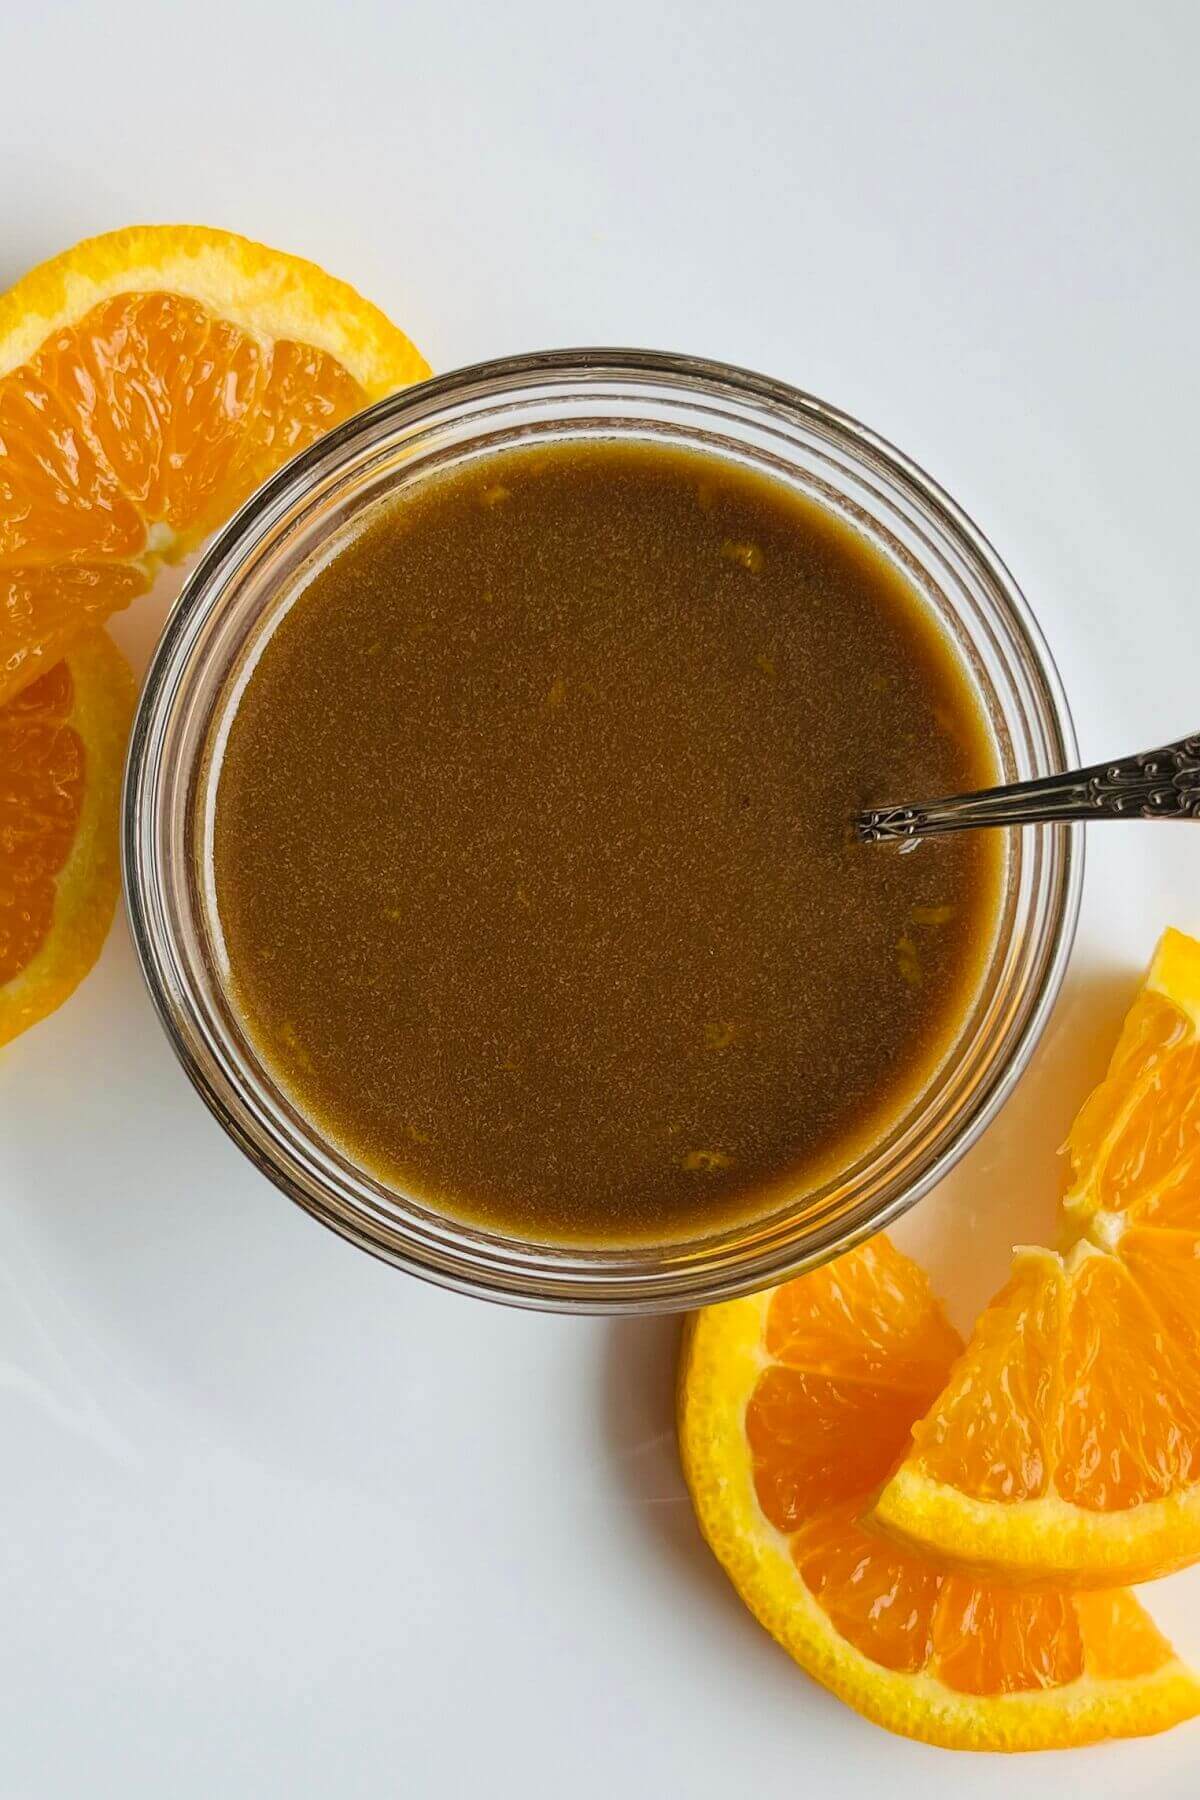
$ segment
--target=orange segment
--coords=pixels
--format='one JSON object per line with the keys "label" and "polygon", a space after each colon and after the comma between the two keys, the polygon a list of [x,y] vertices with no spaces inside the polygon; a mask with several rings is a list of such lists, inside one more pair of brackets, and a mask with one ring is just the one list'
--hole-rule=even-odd
{"label": "orange segment", "polygon": [[63,661],[0,711],[0,767],[5,771],[0,800],[0,838],[4,859],[4,886],[0,894],[0,986],[6,985],[26,968],[48,934],[56,884],[74,840],[82,808],[85,783],[85,753],[82,739],[69,722],[74,703],[74,684],[69,664]]}
{"label": "orange segment", "polygon": [[60,577],[78,560],[91,564],[92,582],[85,600],[93,623],[149,584],[146,570],[189,551],[210,528],[225,519],[273,468],[365,404],[366,393],[331,356],[287,341],[265,345],[181,295],[127,294],[107,301],[56,334],[37,356],[0,382],[0,439],[5,449],[0,517],[0,562],[33,564],[25,579],[58,575],[56,621],[29,611],[22,646],[45,660],[78,623],[61,601],[73,591]]}
{"label": "orange segment", "polygon": [[944,1381],[960,1345],[918,1268],[881,1239],[768,1294],[710,1309],[693,1319],[685,1343],[680,1386],[680,1439],[684,1468],[702,1530],[745,1602],[800,1665],[862,1713],[893,1730],[951,1747],[1018,1749],[1055,1746],[1158,1730],[1200,1711],[1200,1687],[1130,1595],[1044,1589],[1020,1591],[954,1572],[871,1531],[863,1516],[924,1402],[921,1394]]}
{"label": "orange segment", "polygon": [[10,383],[39,374],[59,398],[60,413],[89,444],[98,462],[112,472],[116,486],[140,518],[186,529],[205,500],[221,488],[257,400],[272,353],[238,327],[216,317],[193,300],[168,293],[130,293],[104,302],[56,335],[29,364],[8,379]]}
{"label": "orange segment", "polygon": [[133,679],[122,657],[102,632],[80,641],[66,658],[0,710],[0,1044],[8,1040],[60,1004],[93,965],[108,931],[118,891],[117,818],[124,751],[134,700]]}
{"label": "orange segment", "polygon": [[[1085,1671],[1083,1638],[1072,1595],[1061,1592],[1026,1592],[983,1587],[961,1576],[939,1576],[940,1585],[932,1631],[931,1656],[945,1684],[963,1693],[984,1696],[1066,1687],[1080,1679]],[[1171,1652],[1167,1647],[1165,1656],[1156,1655],[1128,1672],[1135,1675],[1157,1669]]]}
{"label": "orange segment", "polygon": [[1170,999],[1144,988],[1126,1018],[1105,1079],[1085,1102],[1071,1128],[1067,1147],[1075,1169],[1099,1171],[1103,1166],[1107,1145],[1117,1132],[1131,1101],[1140,1093],[1164,1060],[1190,1036],[1187,1017]]}
{"label": "orange segment", "polygon": [[1067,1141],[1071,1177],[1064,1203],[1068,1216],[1100,1242],[1110,1239],[1117,1226],[1102,1223],[1098,1230],[1092,1223],[1099,1212],[1200,1229],[1200,942],[1169,929],[1157,949],[1144,986],[1130,1010],[1104,1081],[1083,1105]]}
{"label": "orange segment", "polygon": [[1112,1133],[1087,1173],[1087,1191],[1101,1209],[1143,1217],[1184,1200],[1188,1213],[1178,1221],[1199,1224],[1197,1164],[1200,1159],[1200,1048],[1190,1033],[1176,1041],[1131,1088],[1129,1098]]}
{"label": "orange segment", "polygon": [[937,1403],[913,1430],[913,1453],[934,1478],[947,1468],[970,1467],[969,1492],[980,1499],[1026,1500],[1046,1493],[1054,1455],[1059,1406],[1057,1359],[1062,1307],[1061,1265],[1056,1257],[1034,1253],[1021,1257],[1009,1283],[977,1323],[970,1360],[960,1362]]}
{"label": "orange segment", "polygon": [[852,1253],[776,1290],[768,1313],[766,1348],[776,1362],[852,1381],[879,1382],[886,1378],[887,1387],[911,1390],[916,1397],[914,1417],[921,1397],[936,1394],[948,1363],[961,1346],[957,1335],[924,1288],[913,1284],[912,1265],[882,1234]]}
{"label": "orange segment", "polygon": [[1068,1504],[1110,1514],[1164,1497],[1189,1485],[1200,1471],[1200,1371],[1183,1356],[1164,1332],[1162,1322],[1121,1260],[1094,1252],[1083,1257],[1070,1285],[1070,1314],[1063,1347],[1061,1415],[1054,1479],[1055,1489]]}
{"label": "orange segment", "polygon": [[857,1521],[857,1505],[818,1513],[793,1538],[792,1555],[801,1579],[838,1635],[870,1661],[893,1671],[916,1675],[927,1668],[934,1653],[933,1622],[942,1579],[932,1566],[869,1537]]}
{"label": "orange segment", "polygon": [[747,1411],[746,1433],[755,1464],[755,1487],[764,1515],[782,1531],[794,1531],[816,1505],[861,1496],[906,1449],[914,1406],[910,1410],[896,1403],[899,1391],[882,1385],[835,1381],[816,1373],[773,1365],[762,1374]]}
{"label": "orange segment", "polygon": [[5,563],[135,557],[145,546],[145,525],[133,503],[122,491],[115,473],[79,428],[78,408],[49,384],[41,357],[0,382],[0,559]]}
{"label": "orange segment", "polygon": [[1176,1229],[1133,1227],[1125,1232],[1120,1241],[1121,1258],[1159,1320],[1166,1335],[1188,1362],[1200,1364],[1200,1237],[1194,1232]]}
{"label": "orange segment", "polygon": [[[0,422],[11,391],[39,396],[37,440],[13,430],[14,441],[35,464],[25,475],[23,535],[47,553],[52,547],[47,530],[52,507],[83,529],[84,500],[119,508],[125,536],[108,554],[136,554],[145,548],[147,524],[167,524],[185,546],[194,541],[198,521],[226,517],[266,474],[366,403],[366,391],[332,356],[304,344],[262,341],[179,294],[124,294],[102,304],[56,335],[34,359],[0,383]],[[62,480],[44,445],[64,440],[87,445],[88,493],[81,494]]]}
{"label": "orange segment", "polygon": [[1019,1252],[1010,1283],[982,1314],[964,1355],[913,1436],[912,1449],[880,1495],[873,1520],[901,1541],[944,1560],[1007,1580],[1097,1585],[1144,1580],[1200,1558],[1200,944],[1178,932],[1166,933],[1122,1032],[1105,1080],[1084,1105],[1068,1140],[1072,1174],[1064,1204],[1078,1241],[1062,1258],[1046,1251]]}
{"label": "orange segment", "polygon": [[1173,1655],[1171,1647],[1132,1595],[1122,1588],[1105,1591],[1082,1591],[1072,1595],[1072,1604],[1080,1629],[1086,1667],[1099,1679],[1120,1679],[1141,1674],[1163,1666]]}
{"label": "orange segment", "polygon": [[258,388],[257,402],[245,421],[235,453],[227,469],[223,485],[216,485],[207,497],[201,492],[194,513],[184,522],[194,537],[203,535],[225,521],[271,473],[363,406],[366,396],[359,384],[333,357],[310,346],[284,340],[274,345],[268,369]]}
{"label": "orange segment", "polygon": [[428,374],[428,367],[404,335],[358,295],[314,266],[228,234],[191,227],[145,227],[90,240],[31,273],[0,301],[0,702],[49,667],[79,631],[99,622],[148,586],[159,563],[178,559],[225,519],[271,471],[369,401]]}
{"label": "orange segment", "polygon": [[6,568],[0,563],[0,696],[10,697],[51,667],[80,635],[149,590],[152,580],[139,565],[116,562],[108,564],[64,563]]}

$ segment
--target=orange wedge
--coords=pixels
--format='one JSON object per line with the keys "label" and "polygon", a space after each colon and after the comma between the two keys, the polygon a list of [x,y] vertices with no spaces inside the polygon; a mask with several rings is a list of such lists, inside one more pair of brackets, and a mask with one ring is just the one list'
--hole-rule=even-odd
{"label": "orange wedge", "polygon": [[57,1007],[92,967],[110,925],[119,888],[117,829],[122,769],[135,694],[133,678],[121,654],[102,631],[79,640],[68,656],[0,709],[0,1045]]}
{"label": "orange wedge", "polygon": [[746,1605],[803,1669],[868,1718],[901,1734],[952,1748],[1015,1750],[1057,1747],[1162,1730],[1200,1711],[1200,1682],[1177,1657],[1129,1593],[1020,1592],[952,1572],[867,1530],[861,1516],[960,1347],[919,1269],[881,1237],[834,1263],[767,1293],[708,1309],[690,1322],[682,1358],[679,1431],[684,1469],[702,1531]]}
{"label": "orange wedge", "polygon": [[982,1315],[945,1388],[915,1427],[911,1449],[878,1500],[875,1523],[910,1546],[1011,1582],[1052,1582],[1088,1586],[1145,1580],[1200,1558],[1200,942],[1168,930],[1123,1029],[1106,1078],[1082,1108],[1069,1139],[1070,1179],[1064,1202],[1068,1249],[1018,1251],[1010,1281]]}
{"label": "orange wedge", "polygon": [[134,227],[85,241],[28,274],[0,299],[0,703],[53,664],[78,634],[147,590],[159,565],[182,557],[227,517],[274,468],[365,404],[430,373],[405,335],[351,288],[309,263],[227,233],[195,227]]}

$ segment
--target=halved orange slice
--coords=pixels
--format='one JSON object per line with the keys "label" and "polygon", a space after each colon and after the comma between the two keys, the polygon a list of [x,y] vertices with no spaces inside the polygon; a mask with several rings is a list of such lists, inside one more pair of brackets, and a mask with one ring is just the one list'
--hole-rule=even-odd
{"label": "halved orange slice", "polygon": [[312,264],[218,230],[170,226],[134,228],[91,239],[36,269],[0,299],[0,749],[0,1041],[16,1034],[63,1000],[97,956],[116,894],[115,812],[124,744],[112,731],[129,727],[129,674],[95,627],[150,587],[157,568],[190,552],[276,467],[361,406],[430,373],[424,359],[378,309]]}
{"label": "halved orange slice", "polygon": [[881,1237],[827,1266],[768,1293],[708,1309],[690,1322],[681,1367],[679,1431],[684,1469],[702,1531],[747,1606],[802,1667],[846,1702],[888,1729],[948,1747],[1001,1750],[1048,1748],[1158,1731],[1200,1712],[1200,1681],[1182,1664],[1129,1593],[1021,1592],[952,1572],[869,1531],[861,1516],[961,1347],[919,1269]]}
{"label": "halved orange slice", "polygon": [[0,708],[0,1045],[60,1005],[92,966],[108,932],[119,888],[117,831],[122,768],[135,695],[133,677],[122,656],[103,632],[92,632],[76,644],[66,658]]}
{"label": "halved orange slice", "polygon": [[55,662],[83,627],[95,625],[150,586],[157,566],[182,557],[228,516],[273,469],[361,406],[429,373],[428,366],[403,333],[351,288],[313,265],[231,234],[197,227],[134,227],[85,241],[28,274],[0,299],[0,703]]}
{"label": "halved orange slice", "polygon": [[1070,1182],[1064,1201],[1070,1247],[1061,1255],[1044,1250],[1019,1250],[1010,1281],[982,1315],[945,1388],[914,1430],[912,1447],[880,1497],[873,1519],[895,1537],[934,1555],[1006,1580],[1097,1585],[1144,1580],[1200,1558],[1200,942],[1169,930],[1124,1026],[1106,1078],[1079,1113],[1069,1138]]}

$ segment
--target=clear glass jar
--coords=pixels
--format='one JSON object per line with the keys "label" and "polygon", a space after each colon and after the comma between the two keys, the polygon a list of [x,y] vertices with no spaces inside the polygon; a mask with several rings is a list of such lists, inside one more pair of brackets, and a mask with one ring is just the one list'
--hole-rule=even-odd
{"label": "clear glass jar", "polygon": [[1082,827],[1036,827],[1009,834],[1000,927],[975,1006],[937,1076],[890,1133],[835,1180],[754,1221],[662,1247],[578,1248],[514,1239],[434,1213],[367,1172],[311,1126],[260,1061],[228,998],[208,855],[222,718],[234,707],[247,648],[289,601],[300,577],[370,507],[426,474],[522,442],[600,435],[687,445],[763,469],[834,509],[901,566],[960,650],[992,728],[1004,780],[1045,775],[1077,762],[1073,729],[1059,679],[1037,626],[1011,576],[976,527],[916,465],[860,424],[810,396],[756,374],[696,359],[633,351],[581,350],[526,356],[468,368],[409,390],[348,421],[275,476],[213,542],[189,580],[156,651],[137,714],[126,781],[123,844],[127,900],[135,945],[156,1007],[188,1075],[226,1130],[266,1175],[320,1221],[396,1266],[470,1294],[526,1305],[576,1311],[653,1311],[692,1307],[763,1287],[840,1252],[893,1220],[941,1178],[988,1124],[1026,1065],[1058,989],[1074,935],[1082,872]]}

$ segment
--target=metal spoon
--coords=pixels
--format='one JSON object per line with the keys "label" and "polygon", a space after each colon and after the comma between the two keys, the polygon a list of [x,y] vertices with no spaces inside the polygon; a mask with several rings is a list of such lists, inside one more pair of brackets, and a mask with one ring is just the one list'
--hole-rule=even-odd
{"label": "metal spoon", "polygon": [[1200,819],[1200,736],[1200,732],[1162,748],[1078,770],[967,794],[863,811],[854,818],[855,835],[863,843],[894,842],[985,826],[1007,826],[1075,820],[1128,819]]}

